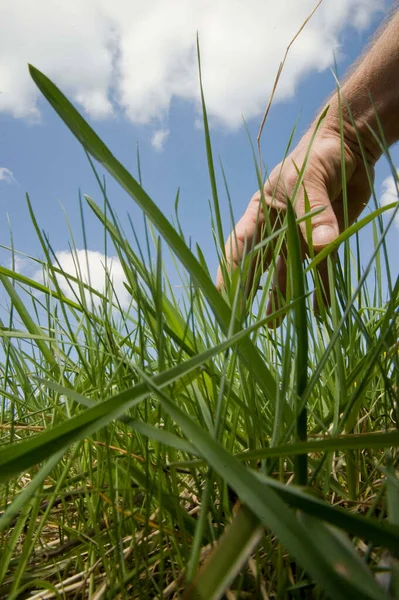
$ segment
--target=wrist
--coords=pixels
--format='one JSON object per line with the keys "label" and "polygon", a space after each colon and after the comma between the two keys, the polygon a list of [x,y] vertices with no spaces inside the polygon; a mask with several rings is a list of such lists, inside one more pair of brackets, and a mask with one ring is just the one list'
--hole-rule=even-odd
{"label": "wrist", "polygon": [[342,137],[344,143],[356,156],[360,161],[366,159],[370,165],[374,165],[382,155],[382,150],[378,141],[373,132],[375,130],[369,123],[369,116],[364,112],[357,111],[352,108],[350,101],[343,97],[339,99],[337,93],[331,99],[329,103],[329,108],[322,126]]}

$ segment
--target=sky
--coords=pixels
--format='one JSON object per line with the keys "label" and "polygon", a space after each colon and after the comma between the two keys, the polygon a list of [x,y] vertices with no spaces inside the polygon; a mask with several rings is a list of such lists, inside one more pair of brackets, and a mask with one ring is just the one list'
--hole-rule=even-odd
{"label": "sky", "polygon": [[[52,79],[73,102],[122,163],[137,177],[137,150],[139,146],[143,186],[168,218],[173,215],[176,192],[180,187],[180,220],[187,239],[200,244],[212,272],[216,275],[217,260],[212,238],[208,204],[211,195],[201,120],[196,40],[199,34],[202,70],[226,237],[230,230],[229,210],[218,158],[225,169],[235,216],[240,217],[257,186],[253,159],[244,119],[253,143],[286,47],[315,4],[315,0],[179,0],[38,0],[33,7],[31,0],[1,0],[0,13],[0,244],[10,246],[10,231],[16,250],[37,257],[43,257],[29,216],[24,195],[29,194],[39,225],[47,234],[63,268],[74,271],[69,248],[72,230],[76,246],[84,257],[84,245],[79,206],[79,191],[101,204],[101,194],[82,148],[42,97],[28,74],[27,63],[34,65]],[[296,141],[304,132],[336,85],[330,69],[336,64],[340,78],[359,54],[393,4],[390,0],[324,0],[291,48],[262,137],[263,159],[269,171],[280,162],[292,130],[299,116]],[[91,280],[100,287],[103,280],[104,248],[102,229],[87,207],[84,211]],[[128,211],[141,239],[143,234],[142,216],[132,200],[107,176],[107,190],[113,207],[128,230]],[[382,159],[376,169],[376,189],[381,204],[397,199],[388,164]],[[393,276],[398,275],[397,223],[388,240]],[[16,268],[29,276],[41,278],[36,265],[20,256]],[[115,285],[126,303],[122,269],[114,258],[112,270]],[[366,230],[361,239],[364,262],[370,254],[370,232]],[[10,254],[0,250],[0,262],[9,267]],[[391,148],[395,165],[399,167],[399,148]]]}

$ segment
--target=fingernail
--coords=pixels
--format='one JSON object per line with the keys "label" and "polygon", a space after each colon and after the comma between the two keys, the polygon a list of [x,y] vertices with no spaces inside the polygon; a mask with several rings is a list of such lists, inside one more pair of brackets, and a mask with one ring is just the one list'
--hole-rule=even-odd
{"label": "fingernail", "polygon": [[329,225],[320,225],[313,230],[312,239],[314,246],[324,246],[331,242],[337,237],[337,233],[334,227]]}

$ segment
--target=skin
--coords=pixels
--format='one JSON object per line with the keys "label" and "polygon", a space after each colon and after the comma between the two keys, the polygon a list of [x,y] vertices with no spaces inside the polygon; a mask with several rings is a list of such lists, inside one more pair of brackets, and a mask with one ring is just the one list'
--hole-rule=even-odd
{"label": "skin", "polygon": [[[382,154],[380,146],[372,132],[379,132],[378,119],[384,132],[385,143],[389,146],[399,140],[399,10],[396,10],[391,18],[363,56],[354,66],[341,87],[341,110],[337,93],[330,99],[328,112],[317,132],[311,151],[302,186],[293,207],[298,218],[305,213],[304,188],[308,196],[311,210],[323,207],[324,211],[312,218],[312,243],[316,253],[334,240],[344,228],[344,212],[342,190],[341,138],[339,110],[342,114],[344,159],[347,185],[348,211],[348,225],[353,224],[368,203],[371,193],[368,175],[373,181],[375,164]],[[318,117],[289,156],[272,171],[264,187],[265,202],[272,226],[285,210],[297,181],[297,168],[301,168],[319,117]],[[225,245],[227,262],[234,270],[243,258],[244,246],[251,248],[254,241],[259,242],[266,233],[265,216],[258,191],[252,198],[244,214],[235,227],[235,239],[231,234]],[[278,306],[278,298],[285,294],[287,270],[283,252],[278,258],[274,286],[269,300],[268,313]],[[326,301],[328,302],[328,279],[326,262],[319,265],[319,274]],[[305,223],[301,226],[304,257],[307,250]],[[220,267],[217,276],[217,285],[220,289],[224,286]],[[269,265],[271,253],[270,249],[263,264],[265,270]],[[366,166],[361,153],[361,146],[366,157]]]}

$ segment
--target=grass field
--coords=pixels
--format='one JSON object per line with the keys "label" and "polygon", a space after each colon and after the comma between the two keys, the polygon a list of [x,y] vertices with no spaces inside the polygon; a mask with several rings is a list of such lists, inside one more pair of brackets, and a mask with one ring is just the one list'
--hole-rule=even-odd
{"label": "grass field", "polygon": [[[129,310],[121,308],[109,278],[102,294],[83,279],[63,272],[30,207],[31,217],[42,246],[44,279],[41,285],[12,269],[0,267],[0,279],[10,305],[8,321],[0,324],[3,350],[0,368],[0,598],[136,598],[232,599],[239,598],[299,598],[370,599],[399,598],[399,557],[398,400],[399,281],[391,278],[384,237],[395,216],[384,226],[376,197],[361,220],[341,235],[342,250],[335,263],[329,260],[332,306],[313,316],[311,291],[315,288],[315,267],[322,256],[312,256],[302,265],[297,224],[290,204],[281,230],[271,232],[276,254],[285,238],[289,248],[289,281],[284,320],[279,330],[268,329],[264,310],[273,273],[273,263],[255,300],[243,301],[244,266],[219,294],[199,248],[191,252],[175,215],[173,225],[46,76],[31,68],[34,81],[92,158],[99,162],[144,210],[148,244],[142,249],[132,228],[122,228],[99,176],[99,200],[84,199],[103,226],[108,251],[119,256],[131,298]],[[211,220],[217,249],[221,253],[223,238],[206,111],[203,103],[205,138],[213,200]],[[359,250],[359,231],[372,223],[374,249],[371,261],[364,265]],[[163,255],[171,250],[183,284],[177,296],[164,269]],[[62,293],[61,279],[70,283],[71,295]]]}

